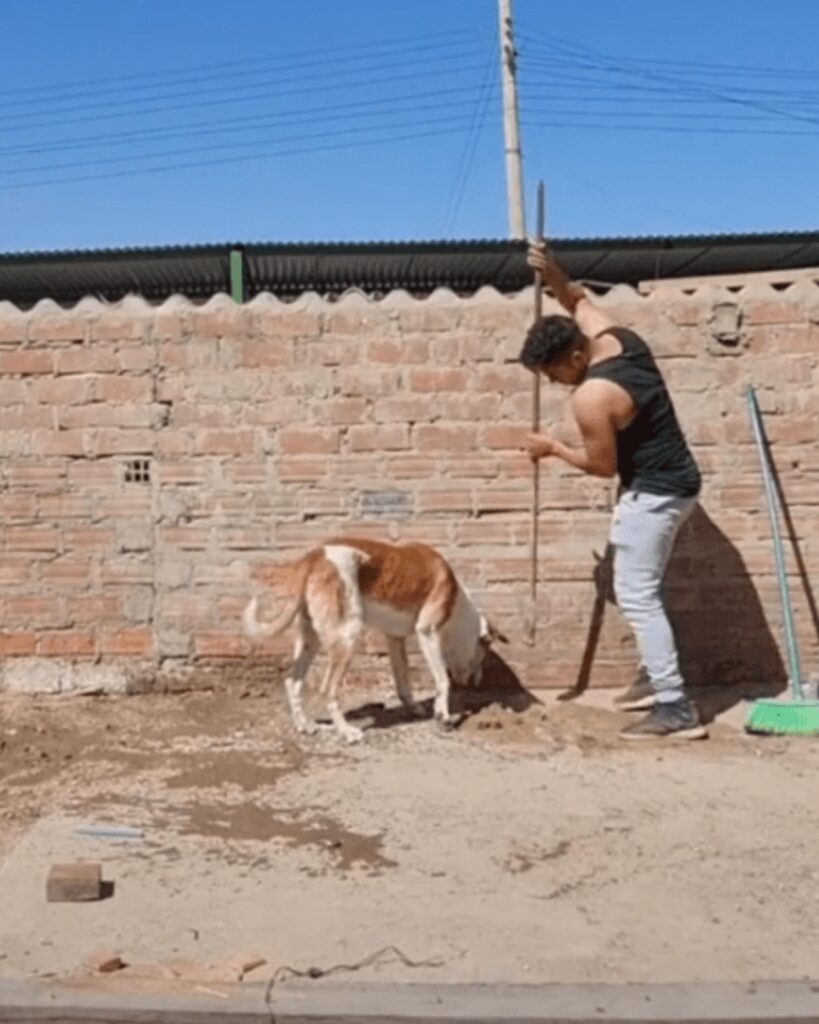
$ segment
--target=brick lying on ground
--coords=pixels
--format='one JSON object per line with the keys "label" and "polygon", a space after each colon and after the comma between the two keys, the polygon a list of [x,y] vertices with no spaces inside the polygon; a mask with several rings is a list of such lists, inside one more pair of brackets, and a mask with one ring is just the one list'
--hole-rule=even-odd
{"label": "brick lying on ground", "polygon": [[96,863],[53,864],[47,879],[47,902],[83,902],[101,900],[103,891],[101,864]]}

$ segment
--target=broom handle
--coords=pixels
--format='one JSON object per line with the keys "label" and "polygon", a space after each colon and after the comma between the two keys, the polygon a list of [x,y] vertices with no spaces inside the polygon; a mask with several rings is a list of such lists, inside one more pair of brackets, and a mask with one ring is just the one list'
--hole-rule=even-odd
{"label": "broom handle", "polygon": [[801,669],[781,535],[779,525],[778,509],[767,445],[761,413],[754,389],[749,386],[747,395],[752,427],[761,466],[765,492],[773,539],[776,567],[780,591],[788,656],[790,679],[793,697],[798,700],[804,699],[801,681]]}
{"label": "broom handle", "polygon": [[[534,611],[537,599],[539,518],[540,478],[540,463],[537,459],[533,464],[533,483],[531,537],[531,562],[530,593],[533,609],[532,619],[534,624],[535,616]],[[538,184],[537,197],[537,215],[535,241],[543,242],[545,227],[545,212],[544,185],[542,181]],[[533,376],[532,411],[532,429],[535,434],[540,430],[540,375],[536,372]],[[540,272],[535,272],[534,293],[534,322],[540,321],[542,314],[543,280]]]}

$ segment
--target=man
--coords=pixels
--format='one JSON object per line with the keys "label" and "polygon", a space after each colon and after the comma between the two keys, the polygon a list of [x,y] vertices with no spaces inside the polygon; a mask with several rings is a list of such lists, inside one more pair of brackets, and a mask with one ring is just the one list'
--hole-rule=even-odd
{"label": "man", "polygon": [[524,366],[553,382],[573,388],[570,405],[582,437],[582,447],[572,448],[543,433],[531,435],[526,446],[531,459],[557,458],[587,474],[607,478],[619,475],[621,490],[610,535],[614,554],[614,587],[619,607],[636,635],[643,671],[619,703],[625,709],[652,708],[646,717],[621,731],[624,739],[663,737],[701,738],[707,735],[695,706],[685,692],[674,639],[662,602],[662,581],[676,534],[695,507],[701,476],[679,425],[666,386],[646,343],[635,332],[619,326],[594,304],[581,286],[570,281],[543,244],[532,244],[528,259],[569,315],[544,317],[529,330],[520,358]]}

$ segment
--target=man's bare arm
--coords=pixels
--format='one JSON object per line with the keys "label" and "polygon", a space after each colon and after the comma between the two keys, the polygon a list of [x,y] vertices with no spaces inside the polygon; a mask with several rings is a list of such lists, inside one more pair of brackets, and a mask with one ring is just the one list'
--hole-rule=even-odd
{"label": "man's bare arm", "polygon": [[557,264],[552,253],[546,248],[545,243],[530,243],[528,263],[541,274],[544,281],[553,293],[556,299],[575,320],[579,328],[588,338],[592,338],[616,326],[616,322],[606,313],[594,304],[583,287],[579,284],[571,281],[563,269]]}

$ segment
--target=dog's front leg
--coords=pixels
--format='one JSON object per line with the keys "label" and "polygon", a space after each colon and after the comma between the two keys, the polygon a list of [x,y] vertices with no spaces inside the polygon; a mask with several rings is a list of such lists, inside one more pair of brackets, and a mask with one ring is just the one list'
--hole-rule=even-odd
{"label": "dog's front leg", "polygon": [[435,686],[434,713],[436,720],[447,727],[451,727],[457,724],[458,718],[450,713],[450,680],[438,632],[434,627],[418,627],[417,634],[420,647],[434,680]]}

